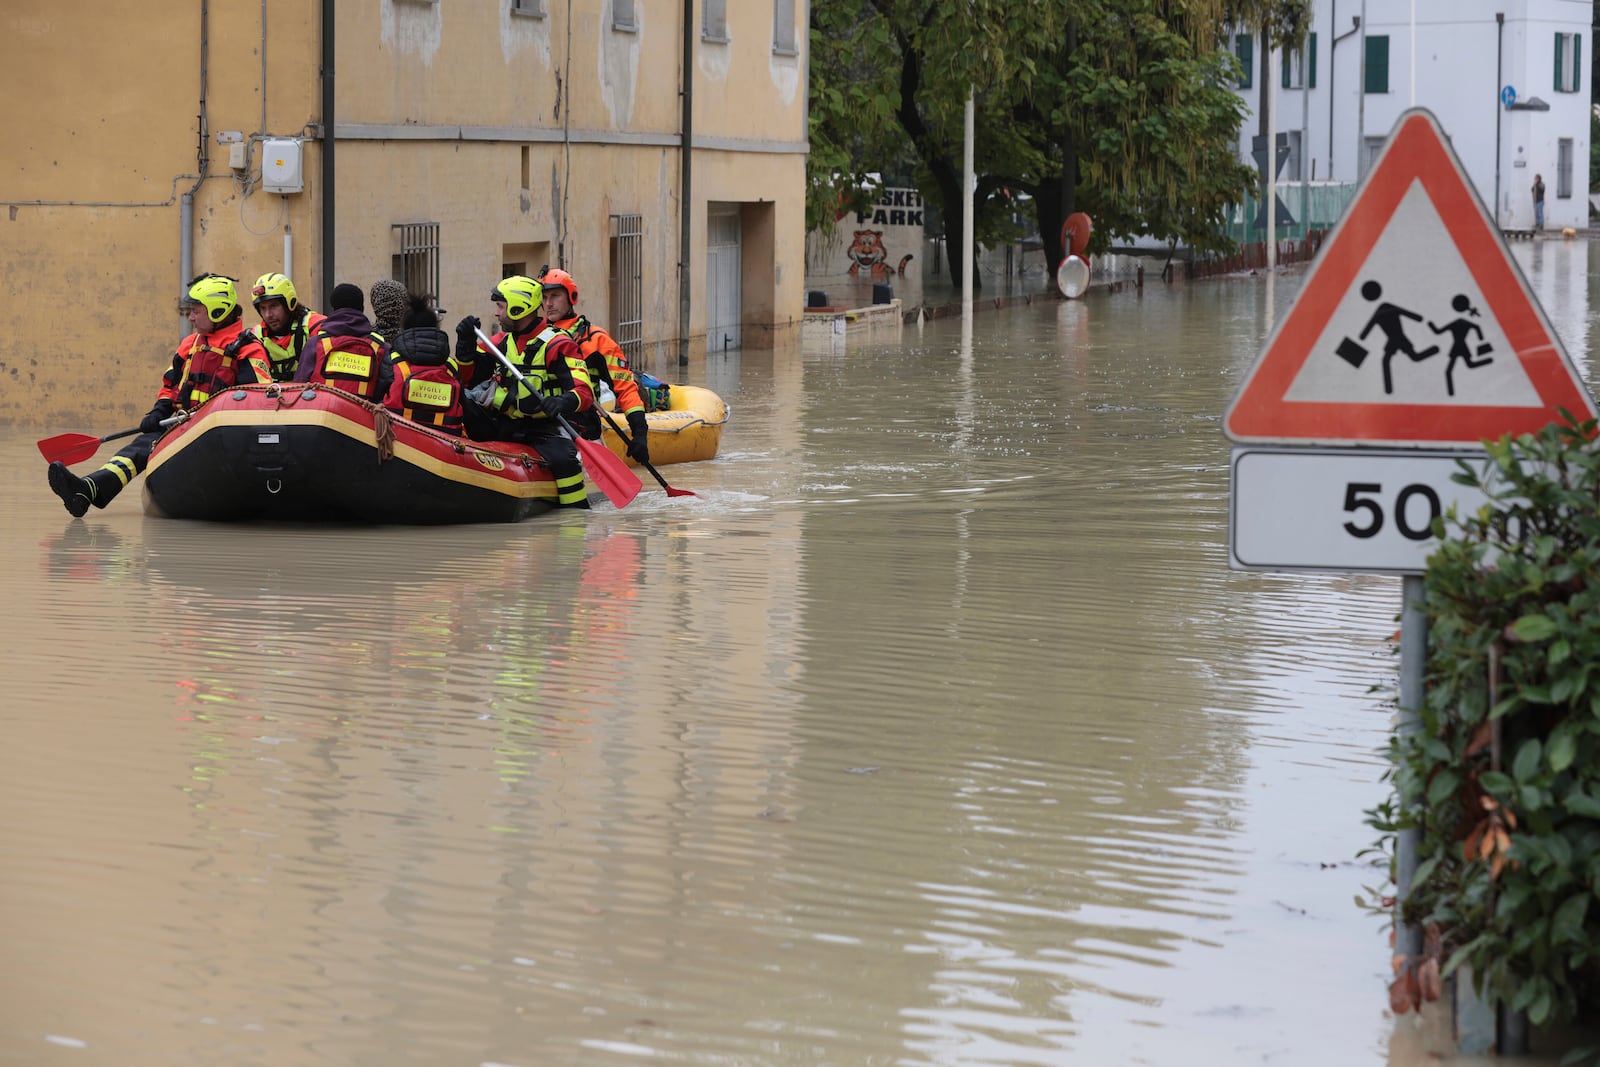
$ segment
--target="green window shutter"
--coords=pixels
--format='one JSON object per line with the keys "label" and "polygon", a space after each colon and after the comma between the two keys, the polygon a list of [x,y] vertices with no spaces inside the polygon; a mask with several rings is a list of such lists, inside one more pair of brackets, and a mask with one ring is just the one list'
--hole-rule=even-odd
{"label": "green window shutter", "polygon": [[1246,34],[1236,35],[1235,42],[1235,49],[1242,71],[1239,88],[1248,89],[1253,87],[1253,38]]}
{"label": "green window shutter", "polygon": [[1280,57],[1280,86],[1284,89],[1291,89],[1291,68],[1296,58],[1288,50],[1284,50]]}
{"label": "green window shutter", "polygon": [[1367,37],[1366,42],[1366,71],[1364,91],[1368,93],[1388,93],[1389,39],[1387,35]]}
{"label": "green window shutter", "polygon": [[1581,35],[1574,34],[1573,39],[1573,68],[1572,91],[1577,92],[1581,91],[1582,72],[1583,68],[1581,55],[1582,49],[1582,40]]}
{"label": "green window shutter", "polygon": [[1563,90],[1563,43],[1564,34],[1556,33],[1554,37],[1554,78],[1553,89],[1558,92]]}
{"label": "green window shutter", "polygon": [[1317,60],[1317,34],[1313,31],[1309,34],[1308,55],[1308,67],[1307,88],[1316,88]]}

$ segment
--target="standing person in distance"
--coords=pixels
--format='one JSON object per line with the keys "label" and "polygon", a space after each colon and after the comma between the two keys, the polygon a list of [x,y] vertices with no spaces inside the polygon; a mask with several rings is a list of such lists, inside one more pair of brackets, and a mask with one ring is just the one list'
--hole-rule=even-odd
{"label": "standing person in distance", "polygon": [[525,444],[537,450],[554,474],[559,505],[588,508],[583,470],[576,445],[561,429],[557,416],[572,417],[594,406],[593,392],[581,351],[569,335],[544,322],[539,315],[542,297],[540,283],[521,275],[502,279],[490,294],[501,330],[490,339],[525,380],[518,382],[475,336],[482,323],[474,316],[466,316],[457,323],[456,357],[464,381],[476,385],[489,382],[480,401],[470,392],[464,403],[464,424],[468,438],[481,441],[507,441]]}
{"label": "standing person in distance", "polygon": [[[586,317],[576,312],[574,305],[578,302],[578,288],[572,276],[563,269],[546,267],[541,272],[542,314],[551,325],[570,334],[579,345],[592,383],[597,388],[603,381],[616,397],[616,410],[625,416],[629,429],[628,455],[639,464],[649,463],[647,418],[635,376],[622,349],[606,331],[592,325]],[[602,434],[602,417],[596,409],[573,419],[574,426],[588,438],[598,440]]]}
{"label": "standing person in distance", "polygon": [[243,333],[242,316],[233,279],[209,273],[197,276],[180,298],[179,309],[194,330],[180,343],[165,374],[154,405],[140,423],[141,433],[107,462],[84,478],[75,475],[61,462],[50,463],[47,482],[73,517],[81,517],[91,504],[104,509],[147,466],[153,448],[166,431],[161,423],[176,413],[194,411],[215,394],[238,385],[271,382],[271,372],[263,359],[241,356],[238,341]]}
{"label": "standing person in distance", "polygon": [[1545,186],[1542,179],[1542,174],[1536,174],[1532,188],[1532,193],[1535,216],[1535,229],[1541,231],[1544,227]]}

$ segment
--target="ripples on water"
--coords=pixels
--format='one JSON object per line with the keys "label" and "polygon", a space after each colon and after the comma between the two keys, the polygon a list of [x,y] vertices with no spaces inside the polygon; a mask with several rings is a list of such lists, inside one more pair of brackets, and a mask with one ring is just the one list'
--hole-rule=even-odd
{"label": "ripples on water", "polygon": [[0,994],[0,1062],[135,1064],[741,1064],[1382,1063],[1386,1058],[1383,930],[1349,901],[1380,876],[1353,859],[1369,839],[1360,810],[1380,798],[1388,655],[1399,584],[1384,578],[1239,574],[1226,570],[1227,449],[1219,414],[1265,335],[1261,279],[1232,280],[981,316],[970,354],[953,323],[908,330],[902,344],[716,356],[690,373],[730,398],[736,414],[718,462],[666,469],[696,500],[648,492],[633,506],[500,528],[409,530],[208,527],[143,519],[134,495],[72,523],[44,488],[29,430],[2,433],[7,625],[1,903],[9,961]]}

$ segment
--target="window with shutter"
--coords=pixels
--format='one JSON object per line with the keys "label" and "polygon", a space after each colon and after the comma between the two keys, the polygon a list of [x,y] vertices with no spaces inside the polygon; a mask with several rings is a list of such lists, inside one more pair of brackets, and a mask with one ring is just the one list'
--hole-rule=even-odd
{"label": "window with shutter", "polygon": [[1247,34],[1241,34],[1235,36],[1235,54],[1241,68],[1241,75],[1237,87],[1241,89],[1248,89],[1253,87],[1253,38]]}
{"label": "window with shutter", "polygon": [[1389,37],[1386,35],[1366,37],[1365,72],[1364,92],[1371,94],[1387,93],[1389,89]]}

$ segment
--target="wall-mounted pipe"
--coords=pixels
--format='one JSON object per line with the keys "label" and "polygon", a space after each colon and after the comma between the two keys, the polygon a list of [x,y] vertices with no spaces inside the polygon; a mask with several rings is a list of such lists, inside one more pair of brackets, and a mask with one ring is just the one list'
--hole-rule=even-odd
{"label": "wall-mounted pipe", "polygon": [[1360,16],[1352,16],[1353,28],[1343,34],[1336,34],[1336,16],[1337,4],[1335,0],[1330,25],[1331,40],[1328,79],[1329,100],[1328,155],[1328,164],[1327,173],[1329,180],[1337,180],[1334,168],[1335,109],[1336,101],[1335,87],[1336,81],[1336,47],[1339,42],[1358,32],[1361,26]]}
{"label": "wall-mounted pipe", "polygon": [[694,74],[694,0],[683,0],[682,52],[681,63],[680,228],[678,365],[687,367],[690,327],[692,198],[692,140],[693,118],[692,89]]}
{"label": "wall-mounted pipe", "polygon": [[180,207],[180,288],[186,286],[195,275],[193,259],[193,215],[195,194],[206,179],[209,162],[209,135],[207,98],[208,84],[209,30],[209,0],[201,0],[200,17],[200,79],[198,119],[197,174],[194,185],[182,195]]}
{"label": "wall-mounted pipe", "polygon": [[336,125],[335,92],[335,0],[321,0],[321,93],[322,147],[320,172],[321,214],[321,267],[320,290],[323,295],[323,306],[327,306],[327,298],[335,283],[336,225],[335,167]]}
{"label": "wall-mounted pipe", "polygon": [[1501,173],[1502,161],[1501,124],[1503,115],[1499,98],[1503,83],[1503,44],[1504,12],[1497,12],[1495,16],[1497,27],[1497,74],[1494,89],[1496,119],[1495,186],[1493,212],[1496,228],[1499,229],[1501,224]]}

